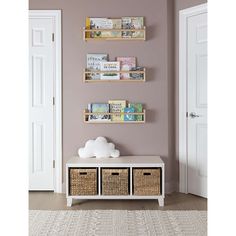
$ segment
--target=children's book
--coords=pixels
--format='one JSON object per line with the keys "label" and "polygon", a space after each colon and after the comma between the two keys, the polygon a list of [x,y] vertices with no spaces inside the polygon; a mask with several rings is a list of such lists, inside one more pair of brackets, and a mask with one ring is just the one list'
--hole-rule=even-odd
{"label": "children's book", "polygon": [[[125,107],[126,107],[126,100],[109,100],[110,107],[110,111],[111,113],[114,112],[123,112]],[[124,116],[122,113],[121,115],[117,114],[115,115],[111,115],[111,120],[114,121],[124,121]]]}
{"label": "children's book", "polygon": [[[135,115],[131,114],[124,114],[124,121],[135,121]],[[127,113],[134,113],[135,111],[133,107],[131,108],[127,107],[129,108],[124,108],[124,112]]]}
{"label": "children's book", "polygon": [[101,67],[101,71],[109,71],[111,72],[101,73],[101,80],[118,80],[120,79],[120,75],[119,73],[115,73],[115,72],[120,71],[120,62],[102,62],[100,63]]}
{"label": "children's book", "polygon": [[[125,29],[143,29],[144,25],[144,17],[122,17],[122,28]],[[122,37],[127,38],[143,38],[144,36],[144,32],[140,31],[122,31]]]}
{"label": "children's book", "polygon": [[[122,17],[122,29],[132,29],[132,22],[131,17]],[[132,36],[132,31],[122,31],[122,37],[125,38],[131,38]]]}
{"label": "children's book", "polygon": [[[132,28],[137,29],[143,29],[144,25],[144,17],[132,17]],[[132,38],[143,38],[144,36],[144,32],[142,31],[135,31],[133,32],[132,33]]]}
{"label": "children's book", "polygon": [[[129,103],[128,106],[130,108],[134,108],[134,112],[143,112],[143,105],[140,103]],[[138,121],[143,121],[143,115],[135,115],[135,120]]]}
{"label": "children's book", "polygon": [[[116,60],[120,62],[120,70],[123,71],[130,71],[132,68],[136,67],[136,58],[134,57],[117,57]],[[129,79],[131,78],[130,73],[121,73],[120,78],[121,79]]]}
{"label": "children's book", "polygon": [[90,18],[90,29],[98,29],[98,31],[94,31],[90,33],[90,37],[92,38],[96,38],[109,37],[110,33],[109,31],[99,31],[99,29],[111,29],[113,28],[113,24],[111,19],[105,18]]}
{"label": "children's book", "polygon": [[[87,70],[94,71],[98,70],[99,71],[101,70],[100,63],[100,62],[109,60],[108,59],[108,54],[87,54]],[[87,75],[87,79],[96,80],[100,79],[100,74],[98,73],[92,73]]]}
{"label": "children's book", "polygon": [[[109,108],[109,104],[103,103],[93,103],[88,105],[88,110],[93,113],[98,112],[102,112],[109,113],[110,109]],[[105,121],[110,121],[111,119],[110,120],[110,115],[104,114],[94,114],[89,116],[89,121],[100,121],[98,122]]]}
{"label": "children's book", "polygon": [[136,80],[143,80],[144,78],[144,74],[142,73],[136,73],[133,71],[144,71],[144,67],[138,66],[131,68],[132,72],[131,74],[130,72],[130,78]]}

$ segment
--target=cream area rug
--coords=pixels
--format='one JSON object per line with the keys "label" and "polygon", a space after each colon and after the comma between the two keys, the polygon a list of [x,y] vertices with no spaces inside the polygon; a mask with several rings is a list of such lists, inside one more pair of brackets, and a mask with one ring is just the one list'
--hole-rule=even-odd
{"label": "cream area rug", "polygon": [[196,235],[200,236],[207,235],[207,211],[171,211],[149,210],[83,210],[55,211],[29,210],[29,235],[31,236],[35,235],[70,236],[156,236],[154,235],[163,236],[192,236]]}

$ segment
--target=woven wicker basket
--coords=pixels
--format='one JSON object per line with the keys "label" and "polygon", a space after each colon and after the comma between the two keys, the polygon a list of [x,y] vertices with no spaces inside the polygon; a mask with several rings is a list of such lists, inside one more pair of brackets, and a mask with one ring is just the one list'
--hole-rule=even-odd
{"label": "woven wicker basket", "polygon": [[133,194],[136,195],[140,195],[144,196],[149,195],[160,195],[161,191],[160,190],[160,168],[140,169],[142,168],[133,168]]}
{"label": "woven wicker basket", "polygon": [[71,168],[70,171],[70,195],[97,195],[97,169],[95,168],[91,169]]}
{"label": "woven wicker basket", "polygon": [[129,183],[129,173],[128,168],[118,169],[109,169],[103,168],[101,169],[102,175],[102,194],[105,195],[128,195],[129,193],[129,187],[128,189]]}

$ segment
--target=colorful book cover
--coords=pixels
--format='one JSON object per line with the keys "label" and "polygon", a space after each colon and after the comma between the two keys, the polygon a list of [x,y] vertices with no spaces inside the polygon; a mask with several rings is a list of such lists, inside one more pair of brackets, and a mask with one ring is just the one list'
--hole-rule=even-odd
{"label": "colorful book cover", "polygon": [[101,67],[101,71],[110,71],[112,72],[102,73],[101,74],[101,80],[118,80],[120,79],[120,75],[119,73],[115,73],[115,72],[120,71],[120,62],[107,62],[101,61],[103,62],[100,62]]}
{"label": "colorful book cover", "polygon": [[[122,28],[125,29],[143,29],[144,25],[144,17],[122,17]],[[122,37],[127,38],[143,38],[144,36],[144,32],[140,31],[122,31]]]}
{"label": "colorful book cover", "polygon": [[[144,17],[132,17],[132,28],[137,29],[143,29],[144,25]],[[133,32],[132,33],[132,38],[143,38],[144,36],[144,32],[142,31],[135,31]]]}
{"label": "colorful book cover", "polygon": [[132,79],[139,80],[143,80],[144,78],[144,74],[142,73],[136,73],[133,71],[144,71],[144,67],[138,66],[131,68],[131,69],[133,72],[134,73],[130,73],[131,80]]}
{"label": "colorful book cover", "polygon": [[[105,18],[90,18],[90,29],[111,29],[113,28],[113,24],[111,19]],[[90,33],[90,37],[92,38],[96,38],[109,37],[110,33],[110,31],[94,31]]]}
{"label": "colorful book cover", "polygon": [[[109,104],[105,103],[93,103],[91,104],[90,105],[90,109],[92,113],[97,112],[105,112],[109,113],[110,109],[109,108]],[[110,115],[102,114],[94,114],[89,116],[89,121],[100,121],[98,122],[105,121],[110,121],[111,119],[110,120]]]}
{"label": "colorful book cover", "polygon": [[[101,70],[100,63],[100,62],[109,60],[108,59],[108,54],[87,54],[87,70],[94,71],[98,70],[99,71]],[[87,78],[85,79],[97,80],[101,77],[99,73],[89,73],[91,74],[87,74]]]}
{"label": "colorful book cover", "polygon": [[[134,112],[143,112],[143,105],[140,103],[129,103],[128,107],[130,108],[134,108]],[[143,121],[143,115],[135,115],[135,120],[138,121]]]}
{"label": "colorful book cover", "polygon": [[[124,121],[135,121],[135,115],[131,114],[124,114]],[[128,106],[128,108],[124,108],[124,112],[127,113],[134,113],[135,111],[133,107],[129,108]]]}
{"label": "colorful book cover", "polygon": [[[122,29],[133,29],[131,28],[132,26],[132,22],[131,17],[122,17]],[[122,31],[122,37],[125,38],[131,38],[132,36],[132,32],[130,31]]]}
{"label": "colorful book cover", "polygon": [[[109,100],[110,110],[111,114],[113,112],[123,112],[125,107],[126,107],[126,100]],[[117,114],[115,115],[111,115],[111,120],[114,121],[124,121],[124,116],[122,113],[121,115]]]}
{"label": "colorful book cover", "polygon": [[[136,58],[134,57],[117,57],[116,60],[120,62],[120,70],[123,71],[130,71],[132,68],[136,67]],[[131,78],[130,73],[121,73],[120,78],[121,79],[129,79]]]}

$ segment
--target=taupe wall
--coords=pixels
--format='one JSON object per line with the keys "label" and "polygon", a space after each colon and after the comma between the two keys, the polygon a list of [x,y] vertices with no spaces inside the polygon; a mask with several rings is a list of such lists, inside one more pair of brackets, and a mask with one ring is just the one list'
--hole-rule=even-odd
{"label": "taupe wall", "polygon": [[[177,160],[178,158],[179,143],[178,134],[178,121],[179,123],[178,114],[179,116],[178,109],[179,105],[178,100],[179,92],[178,94],[179,80],[179,11],[183,9],[189,8],[194,6],[202,4],[208,2],[205,0],[175,0],[174,12],[175,14],[174,18],[175,24],[175,155]],[[178,165],[176,165],[176,176],[178,179]]]}
{"label": "taupe wall", "polygon": [[[173,191],[178,180],[177,175],[177,164],[175,156],[175,108],[174,93],[175,89],[174,40],[175,36],[174,31],[174,16],[176,17],[176,11],[187,2],[195,2],[190,0],[182,1],[176,1],[176,7],[173,0],[155,0],[143,1],[131,0],[127,1],[103,0],[96,1],[88,0],[39,0],[29,0],[30,9],[62,9],[62,39],[63,47],[62,51],[63,61],[63,155],[63,178],[65,181],[65,163],[72,155],[76,155],[78,147],[83,146],[86,140],[100,136],[104,136],[116,144],[122,155],[161,155],[166,165],[166,175],[167,191]],[[147,68],[147,83],[117,84],[88,84],[82,83],[82,73],[86,63],[86,53],[108,53],[111,60],[118,56],[137,56],[138,64]],[[82,27],[84,27],[86,16],[101,17],[144,16],[147,29],[147,41],[143,42],[84,42],[82,38]],[[82,113],[87,104],[93,102],[105,102],[111,99],[125,99],[132,102],[141,102],[145,104],[147,111],[147,123],[142,125],[121,125],[117,124],[109,125],[92,125],[83,123]]]}

